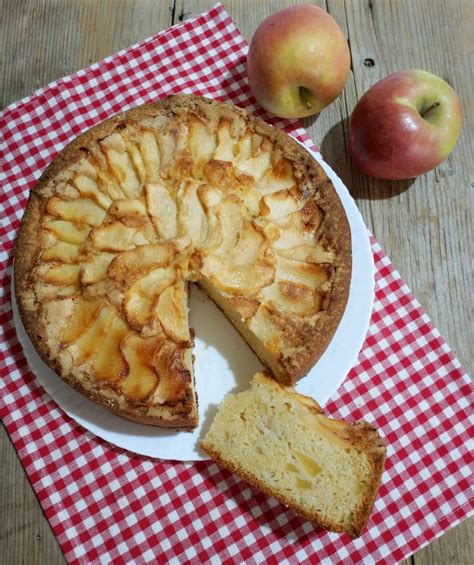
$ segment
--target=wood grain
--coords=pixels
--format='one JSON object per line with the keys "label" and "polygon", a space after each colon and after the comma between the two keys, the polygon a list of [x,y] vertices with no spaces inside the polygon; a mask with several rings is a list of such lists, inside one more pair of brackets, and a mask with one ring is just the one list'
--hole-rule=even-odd
{"label": "wood grain", "polygon": [[85,67],[117,51],[140,41],[172,25],[174,1],[138,0],[56,0],[0,0],[0,39],[1,107],[25,96],[47,83]]}
{"label": "wood grain", "polygon": [[32,565],[49,564],[53,565],[65,563],[60,547],[50,527],[49,523],[43,514],[39,503],[6,432],[2,424],[0,432],[0,471],[1,475],[0,488],[0,564],[5,565],[27,564]]}
{"label": "wood grain", "polygon": [[[468,41],[474,24],[474,2],[467,0],[400,0],[396,2],[387,0],[323,0],[314,2],[331,13],[348,36],[352,59],[352,71],[343,94],[316,119],[305,119],[304,124],[326,158],[351,190],[366,222],[467,370],[473,367],[471,318],[472,200],[469,193],[474,184],[473,154],[474,110],[471,92],[473,80],[473,41]],[[1,108],[50,81],[75,71],[112,53],[210,8],[215,0],[178,0],[174,1],[138,0],[23,0],[0,0],[0,36]],[[455,87],[465,107],[464,131],[451,157],[434,171],[411,182],[392,182],[370,179],[353,168],[347,152],[347,121],[358,98],[380,78],[400,68],[423,68],[443,77]],[[0,491],[0,564],[63,564],[64,559],[3,427],[0,434],[0,465],[2,480]],[[472,519],[453,529],[405,562],[420,564],[470,563],[474,554],[474,523]],[[226,8],[248,40],[265,16],[280,8],[298,2],[226,0]]]}

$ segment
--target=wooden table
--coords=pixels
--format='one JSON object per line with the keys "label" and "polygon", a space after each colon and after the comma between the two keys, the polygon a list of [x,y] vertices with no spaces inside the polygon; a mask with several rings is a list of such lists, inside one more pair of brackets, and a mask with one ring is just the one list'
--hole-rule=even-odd
{"label": "wooden table", "polygon": [[[308,119],[303,123],[329,163],[340,175],[352,192],[367,224],[466,368],[472,369],[472,333],[469,322],[472,231],[469,189],[474,186],[472,69],[473,53],[474,2],[470,0],[376,0],[321,0],[315,2],[333,15],[348,36],[352,57],[352,71],[344,93],[316,119]],[[1,107],[27,95],[44,84],[82,68],[106,56],[210,8],[214,0],[0,0],[1,81]],[[366,177],[351,166],[346,147],[348,118],[358,98],[374,83],[391,72],[404,68],[424,68],[442,77],[452,84],[461,97],[465,110],[464,130],[452,156],[434,171],[413,181],[385,182]],[[5,431],[2,426],[0,456],[0,564],[63,564],[64,558]],[[455,528],[404,563],[471,563],[474,555],[474,524],[472,520]],[[277,9],[295,2],[226,0],[225,7],[249,40],[260,21]]]}

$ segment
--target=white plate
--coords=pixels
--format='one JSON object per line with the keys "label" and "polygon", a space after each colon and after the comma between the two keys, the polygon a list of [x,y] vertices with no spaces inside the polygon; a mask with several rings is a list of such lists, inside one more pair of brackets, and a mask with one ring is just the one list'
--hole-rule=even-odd
{"label": "white plate", "polygon": [[[190,323],[195,329],[195,376],[199,402],[200,426],[192,432],[166,430],[130,422],[113,415],[103,408],[93,403],[69,387],[41,360],[22,325],[15,298],[13,305],[14,319],[19,340],[31,369],[47,392],[66,413],[84,428],[115,445],[133,452],[150,457],[185,461],[202,460],[208,458],[197,447],[198,440],[203,437],[211,422],[222,399],[227,393],[245,389],[254,373],[263,367],[260,362],[226,318],[200,290],[193,286],[190,298]],[[354,363],[366,335],[373,303],[374,291],[374,265],[366,227],[354,202],[344,184],[317,153],[312,153],[331,179],[342,201],[351,226],[353,267],[349,298],[342,320],[331,342],[323,355],[307,376],[297,383],[297,390],[315,398],[322,406],[337,389]]]}

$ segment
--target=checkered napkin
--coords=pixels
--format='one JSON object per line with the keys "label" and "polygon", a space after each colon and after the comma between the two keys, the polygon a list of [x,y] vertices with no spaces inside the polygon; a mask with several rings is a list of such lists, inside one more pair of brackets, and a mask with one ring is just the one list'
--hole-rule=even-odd
{"label": "checkered napkin", "polygon": [[[230,101],[269,119],[256,105],[249,92],[245,72],[246,43],[221,4],[209,12],[166,31],[42,89],[7,108],[1,116],[1,259],[3,336],[1,342],[0,410],[3,421],[68,561],[78,563],[208,562],[291,563],[306,560],[326,562],[395,562],[414,552],[473,512],[469,444],[472,440],[472,387],[462,368],[374,239],[371,240],[376,269],[376,297],[369,331],[358,361],[326,409],[328,415],[354,420],[364,418],[378,428],[389,446],[385,472],[372,517],[363,536],[353,542],[345,535],[327,534],[211,462],[183,463],[152,460],[120,450],[87,432],[65,415],[41,388],[26,363],[13,326],[10,288],[14,241],[29,191],[52,158],[73,138],[89,127],[121,110],[174,93],[187,92]],[[295,123],[271,120],[310,146],[311,140]]]}

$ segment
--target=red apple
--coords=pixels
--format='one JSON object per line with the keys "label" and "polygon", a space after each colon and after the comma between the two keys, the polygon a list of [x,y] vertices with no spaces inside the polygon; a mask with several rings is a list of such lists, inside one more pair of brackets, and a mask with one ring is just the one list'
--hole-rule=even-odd
{"label": "red apple", "polygon": [[350,67],[350,56],[347,42],[345,37],[335,20],[325,11],[313,5],[296,5],[279,11],[266,18],[257,29],[250,44],[248,56],[248,76],[251,89],[258,102],[267,110],[280,117],[289,118],[305,117],[319,112],[336,98],[345,85]]}
{"label": "red apple", "polygon": [[375,177],[394,180],[413,178],[429,171],[441,163],[451,152],[460,133],[462,118],[462,107],[457,95],[450,85],[437,76],[422,70],[413,69],[396,72],[381,80],[368,90],[358,102],[351,116],[349,127],[349,149],[354,163],[364,172]]}

